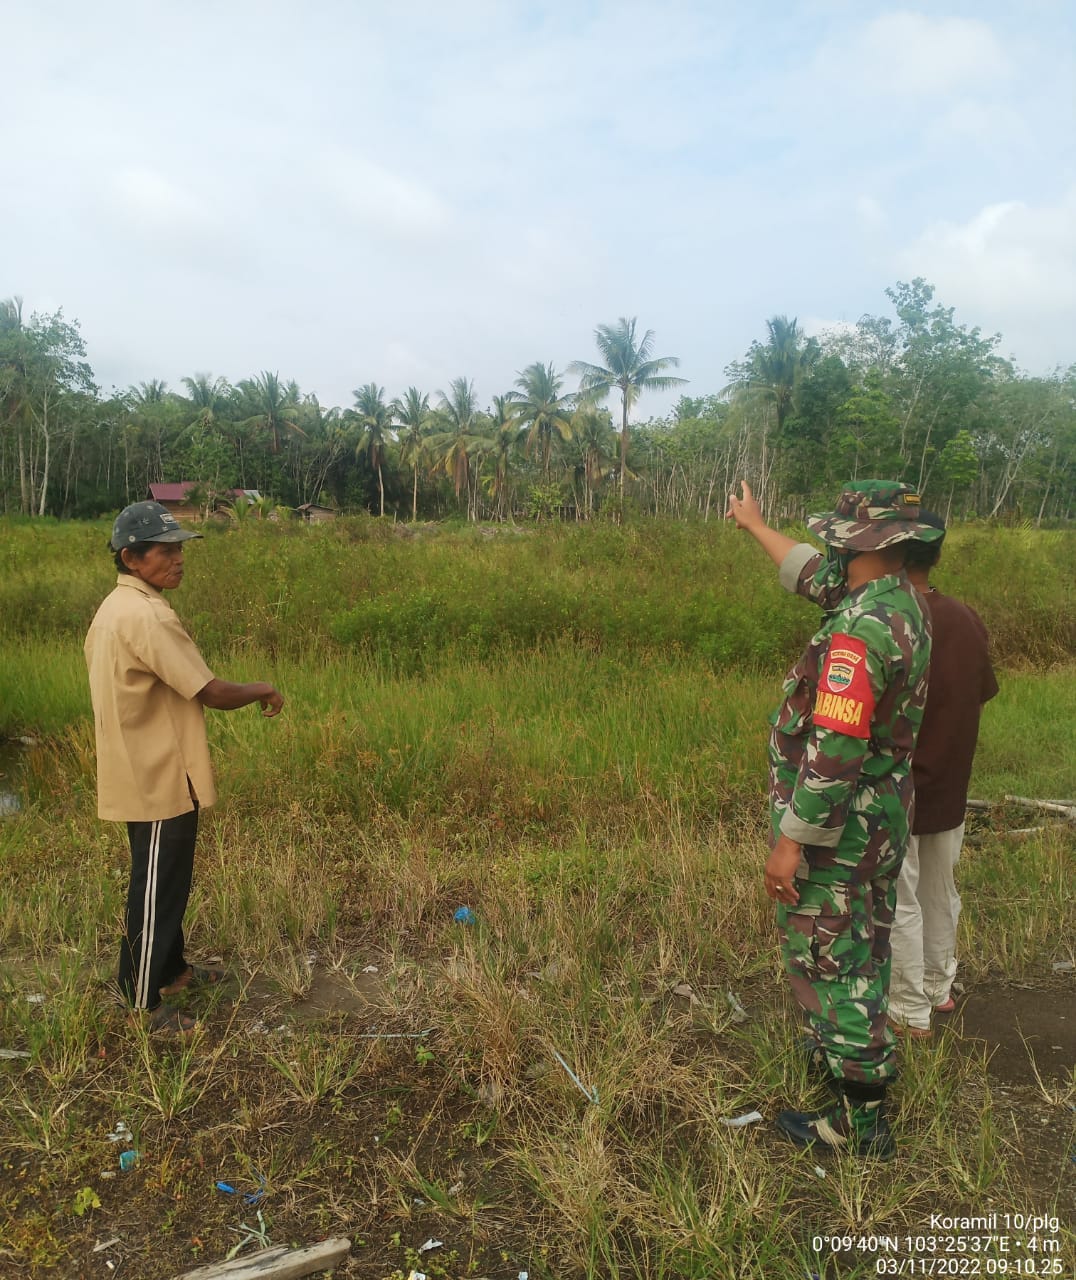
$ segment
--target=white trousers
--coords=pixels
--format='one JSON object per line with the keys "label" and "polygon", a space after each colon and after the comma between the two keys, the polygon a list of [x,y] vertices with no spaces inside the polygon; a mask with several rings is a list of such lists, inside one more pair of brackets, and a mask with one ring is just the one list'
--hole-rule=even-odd
{"label": "white trousers", "polygon": [[901,1023],[928,1030],[933,1008],[948,1001],[957,966],[956,954],[957,928],[962,903],[953,877],[964,834],[963,825],[944,832],[912,836],[898,880],[895,918],[891,934],[892,966],[889,1001],[890,1016]]}

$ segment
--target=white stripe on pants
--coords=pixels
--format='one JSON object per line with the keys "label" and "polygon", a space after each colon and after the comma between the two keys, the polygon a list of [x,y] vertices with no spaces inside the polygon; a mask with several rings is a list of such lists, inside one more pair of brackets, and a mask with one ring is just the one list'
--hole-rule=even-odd
{"label": "white stripe on pants", "polygon": [[140,951],[136,971],[135,1006],[139,1008],[150,1007],[150,991],[151,959],[155,942],[157,883],[162,822],[154,821],[151,827],[146,884],[143,906],[143,918]]}
{"label": "white stripe on pants", "polygon": [[957,966],[956,954],[957,932],[961,903],[953,875],[965,832],[963,824],[949,831],[912,836],[897,883],[896,913],[891,935],[892,965],[889,1001],[889,1013],[897,1022],[928,1029],[933,1008],[948,1001]]}

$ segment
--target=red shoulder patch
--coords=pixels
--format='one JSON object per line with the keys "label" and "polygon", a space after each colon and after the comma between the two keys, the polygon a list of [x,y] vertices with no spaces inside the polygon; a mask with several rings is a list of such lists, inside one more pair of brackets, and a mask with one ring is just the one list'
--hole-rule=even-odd
{"label": "red shoulder patch", "polygon": [[832,729],[853,737],[865,739],[870,736],[875,700],[867,668],[867,651],[863,641],[852,636],[836,634],[831,637],[829,648],[820,673],[813,711],[813,724],[818,727]]}

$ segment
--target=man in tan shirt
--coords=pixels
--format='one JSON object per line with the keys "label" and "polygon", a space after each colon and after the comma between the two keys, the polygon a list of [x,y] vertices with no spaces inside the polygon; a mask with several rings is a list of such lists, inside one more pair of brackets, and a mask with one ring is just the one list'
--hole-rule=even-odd
{"label": "man in tan shirt", "polygon": [[125,508],[115,521],[110,544],[119,574],[116,586],[97,611],[84,642],[96,733],[99,817],[127,823],[132,863],[119,965],[119,986],[133,1008],[145,1011],[151,1029],[183,1033],[194,1031],[195,1022],[161,1000],[198,981],[218,981],[219,972],[194,969],[185,959],[182,923],[191,887],[198,812],[217,800],[202,708],[233,710],[258,701],[267,717],[277,716],[284,702],[279,692],[267,682],[240,684],[216,679],[162,593],[179,586],[183,576],[183,541],[202,536],[181,528],[173,515],[157,502],[141,502]]}

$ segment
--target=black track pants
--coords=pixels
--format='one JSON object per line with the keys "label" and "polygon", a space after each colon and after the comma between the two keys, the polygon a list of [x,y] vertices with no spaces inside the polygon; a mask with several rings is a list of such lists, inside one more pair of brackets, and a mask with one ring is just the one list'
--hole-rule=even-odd
{"label": "black track pants", "polygon": [[168,820],[127,823],[132,862],[123,936],[120,949],[119,986],[125,998],[136,1008],[155,1008],[160,1002],[160,988],[176,980],[186,969],[182,923],[191,888],[198,817],[198,809]]}

